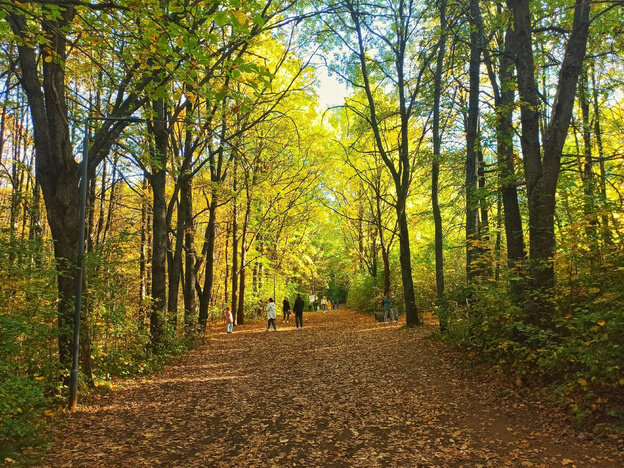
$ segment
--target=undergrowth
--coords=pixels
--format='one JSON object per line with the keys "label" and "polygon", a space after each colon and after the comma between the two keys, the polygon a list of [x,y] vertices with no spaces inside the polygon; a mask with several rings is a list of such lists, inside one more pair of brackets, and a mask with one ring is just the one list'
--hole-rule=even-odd
{"label": "undergrowth", "polygon": [[559,261],[559,280],[553,296],[554,310],[549,326],[534,323],[527,312],[527,302],[513,301],[504,281],[485,281],[470,288],[457,289],[450,294],[450,325],[445,339],[471,352],[474,356],[522,379],[547,388],[552,402],[566,407],[573,416],[578,428],[592,428],[595,432],[609,433],[614,438],[624,436],[624,291],[621,287],[624,282],[624,252],[614,247],[600,251],[600,262],[592,258],[592,253],[584,252],[584,262],[602,266],[598,270],[589,266],[586,270],[578,269],[580,258],[572,258],[576,274],[565,277],[563,273],[568,265]]}

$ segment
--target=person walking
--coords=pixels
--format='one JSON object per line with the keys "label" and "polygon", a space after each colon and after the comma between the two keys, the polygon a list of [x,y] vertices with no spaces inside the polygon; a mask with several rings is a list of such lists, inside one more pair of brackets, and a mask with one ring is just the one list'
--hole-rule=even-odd
{"label": "person walking", "polygon": [[233,315],[231,310],[231,306],[227,306],[226,311],[226,313],[227,333],[232,333],[233,329],[234,322]]}
{"label": "person walking", "polygon": [[392,318],[391,313],[391,300],[389,294],[386,294],[383,299],[382,304],[383,302],[384,314],[384,323],[388,325],[388,318]]}
{"label": "person walking", "polygon": [[288,298],[285,297],[283,301],[283,322],[288,323],[289,323],[290,308],[290,304]]}
{"label": "person walking", "polygon": [[296,329],[300,329],[299,328],[303,329],[303,318],[302,320],[304,306],[304,302],[300,294],[297,294],[297,297],[294,303],[293,311],[294,311],[296,323]]}
{"label": "person walking", "polygon": [[326,312],[327,310],[327,299],[324,295],[321,300],[321,308],[323,312]]}
{"label": "person walking", "polygon": [[268,321],[266,331],[268,332],[272,323],[273,326],[273,331],[276,331],[276,321],[275,323],[276,315],[276,306],[274,302],[273,298],[269,298],[268,304],[266,308]]}

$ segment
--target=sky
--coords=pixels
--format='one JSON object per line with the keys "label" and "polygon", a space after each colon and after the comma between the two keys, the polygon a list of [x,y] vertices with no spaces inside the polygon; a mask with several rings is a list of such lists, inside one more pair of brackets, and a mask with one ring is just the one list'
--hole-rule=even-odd
{"label": "sky", "polygon": [[319,96],[319,109],[324,110],[329,107],[343,104],[345,95],[346,97],[348,93],[346,85],[340,82],[335,75],[329,76],[326,67],[316,67],[316,73],[319,86],[317,91]]}

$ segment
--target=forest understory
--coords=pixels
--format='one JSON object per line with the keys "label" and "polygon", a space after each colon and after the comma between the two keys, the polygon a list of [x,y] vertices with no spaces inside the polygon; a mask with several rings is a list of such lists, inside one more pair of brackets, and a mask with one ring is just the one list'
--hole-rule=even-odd
{"label": "forest understory", "polygon": [[460,364],[465,358],[441,343],[426,338],[436,329],[431,325],[406,329],[404,319],[394,326],[376,322],[369,316],[346,310],[304,313],[304,329],[295,331],[293,321],[285,324],[278,318],[278,332],[266,332],[263,323],[251,323],[236,327],[233,334],[226,334],[224,325],[210,327],[208,342],[151,378],[120,383],[109,394],[90,398],[53,429],[53,445],[43,466],[359,466],[363,467],[412,466],[524,466],[615,467],[624,465],[624,454],[618,450],[617,441],[603,440],[573,429],[569,418],[561,411],[541,403],[530,392],[494,375]]}

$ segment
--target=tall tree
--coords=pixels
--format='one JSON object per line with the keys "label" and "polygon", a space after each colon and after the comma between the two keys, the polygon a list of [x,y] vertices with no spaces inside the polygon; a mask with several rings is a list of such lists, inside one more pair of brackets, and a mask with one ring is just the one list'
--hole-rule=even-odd
{"label": "tall tree", "polygon": [[573,20],[559,74],[558,82],[549,122],[544,133],[544,140],[540,142],[540,106],[538,86],[535,73],[532,15],[529,0],[508,0],[507,4],[513,13],[514,44],[522,127],[521,140],[525,176],[527,188],[529,213],[529,260],[530,285],[534,300],[527,313],[535,323],[550,324],[553,307],[551,291],[555,283],[553,260],[555,246],[554,221],[557,182],[561,168],[562,149],[567,135],[574,102],[575,92],[585,56],[590,23],[590,0],[575,0]]}
{"label": "tall tree", "polygon": [[439,201],[439,181],[442,132],[440,128],[440,103],[442,91],[442,79],[447,37],[447,0],[437,0],[440,23],[440,34],[437,47],[438,47],[434,80],[433,111],[432,131],[433,135],[433,153],[431,175],[431,198],[434,221],[434,236],[436,291],[437,304],[439,312],[439,324],[441,332],[446,332],[448,327],[446,309],[444,298],[444,271],[443,240],[442,219]]}
{"label": "tall tree", "polygon": [[482,50],[481,37],[477,26],[480,15],[479,0],[470,0],[469,10],[471,22],[470,35],[469,80],[468,112],[466,123],[466,159],[465,168],[466,212],[466,270],[468,282],[474,281],[481,271],[479,255],[480,251],[480,229],[478,181],[478,155],[480,151],[480,145],[478,133],[479,125],[479,104],[480,82],[481,50]]}
{"label": "tall tree", "polygon": [[[377,150],[392,178],[396,194],[395,209],[398,223],[401,273],[406,314],[408,327],[420,324],[415,299],[407,210],[407,206],[412,174],[411,159],[413,155],[410,145],[412,121],[415,115],[416,99],[419,93],[423,74],[431,58],[431,54],[422,54],[416,58],[409,57],[410,47],[419,26],[419,13],[413,1],[401,1],[396,4],[377,6],[378,11],[368,11],[361,3],[348,0],[342,5],[350,21],[343,29],[353,33],[353,40],[333,30],[354,56],[357,64],[358,75],[347,79],[365,92],[367,107],[365,114],[359,111],[366,119],[373,133]],[[380,102],[371,70],[379,72],[395,86],[398,104],[396,110],[397,122],[396,146],[388,146],[382,127],[386,112],[379,112]],[[381,53],[382,47],[385,57],[377,61],[370,53],[376,49]],[[337,12],[340,21],[344,21]]]}

